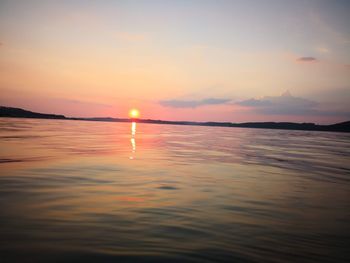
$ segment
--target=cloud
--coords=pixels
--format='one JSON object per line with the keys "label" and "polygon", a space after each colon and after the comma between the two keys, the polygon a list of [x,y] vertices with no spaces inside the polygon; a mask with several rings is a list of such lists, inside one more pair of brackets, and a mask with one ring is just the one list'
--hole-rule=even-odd
{"label": "cloud", "polygon": [[315,109],[318,104],[317,102],[303,98],[297,97],[292,96],[288,90],[280,96],[266,96],[260,99],[250,99],[238,102],[235,103],[238,105],[248,107],[252,109],[257,112],[269,115],[305,115],[314,114],[318,111]]}
{"label": "cloud", "polygon": [[320,46],[321,47],[317,47],[316,50],[317,51],[320,53],[327,54],[325,53],[330,53],[330,50],[328,48]]}
{"label": "cloud", "polygon": [[299,57],[297,60],[297,61],[302,62],[315,62],[318,60],[314,57]]}
{"label": "cloud", "polygon": [[230,99],[229,99],[209,98],[205,99],[199,100],[163,100],[159,102],[162,106],[176,108],[194,108],[202,106],[210,105],[214,105],[225,104],[230,101],[232,100]]}

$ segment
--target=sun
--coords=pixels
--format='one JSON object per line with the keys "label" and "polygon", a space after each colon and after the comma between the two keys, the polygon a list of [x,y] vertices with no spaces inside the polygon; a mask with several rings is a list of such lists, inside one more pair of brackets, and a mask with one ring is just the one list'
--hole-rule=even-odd
{"label": "sun", "polygon": [[129,117],[132,118],[137,118],[141,115],[140,114],[139,110],[135,109],[131,109],[129,112]]}

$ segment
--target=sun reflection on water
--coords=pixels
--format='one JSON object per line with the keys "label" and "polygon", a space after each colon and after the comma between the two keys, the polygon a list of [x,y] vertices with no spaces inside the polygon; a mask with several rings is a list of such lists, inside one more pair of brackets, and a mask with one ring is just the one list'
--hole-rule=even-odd
{"label": "sun reflection on water", "polygon": [[136,143],[135,139],[136,131],[136,122],[132,122],[131,127],[131,139],[130,139],[132,148],[131,157],[130,155],[129,159],[134,159],[134,155],[136,151]]}

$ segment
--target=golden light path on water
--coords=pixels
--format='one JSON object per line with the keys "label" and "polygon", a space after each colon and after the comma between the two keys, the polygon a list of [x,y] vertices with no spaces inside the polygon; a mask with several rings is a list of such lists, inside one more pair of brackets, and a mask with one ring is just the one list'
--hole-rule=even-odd
{"label": "golden light path on water", "polygon": [[131,127],[131,140],[130,138],[132,148],[132,152],[130,157],[128,158],[133,159],[134,159],[134,155],[136,150],[136,143],[135,139],[136,131],[136,122],[132,122]]}

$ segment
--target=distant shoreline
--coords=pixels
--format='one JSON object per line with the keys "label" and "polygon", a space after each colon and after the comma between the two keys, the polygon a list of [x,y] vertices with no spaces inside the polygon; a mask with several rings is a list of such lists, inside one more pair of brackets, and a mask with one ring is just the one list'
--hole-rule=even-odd
{"label": "distant shoreline", "polygon": [[18,108],[0,106],[0,117],[21,118],[48,119],[71,120],[93,121],[112,122],[129,122],[136,121],[140,123],[160,124],[181,125],[201,126],[224,127],[253,128],[257,128],[287,130],[321,131],[340,132],[350,132],[350,121],[338,123],[330,125],[319,125],[312,123],[304,123],[282,122],[252,122],[242,123],[220,122],[202,122],[180,121],[170,121],[146,119],[113,118],[109,117],[75,118],[77,117],[67,117],[63,115],[38,113]]}

